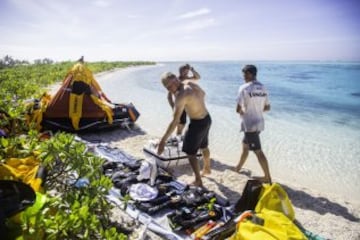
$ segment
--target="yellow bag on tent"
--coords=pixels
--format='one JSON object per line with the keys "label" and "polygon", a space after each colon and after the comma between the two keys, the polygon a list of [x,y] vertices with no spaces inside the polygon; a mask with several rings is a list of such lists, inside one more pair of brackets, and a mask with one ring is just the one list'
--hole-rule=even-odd
{"label": "yellow bag on tent", "polygon": [[83,100],[84,94],[79,95],[71,93],[69,99],[69,116],[72,122],[74,129],[78,130],[79,128],[79,123],[82,116],[82,110]]}
{"label": "yellow bag on tent", "polygon": [[[71,74],[72,76],[72,82],[82,82],[89,86],[90,89],[94,87],[95,92],[100,94],[102,91],[100,86],[93,76],[92,72],[82,63],[76,63],[69,72],[68,75]],[[78,94],[70,93],[69,106],[69,116],[72,122],[74,129],[79,130],[79,123],[82,116],[82,110],[84,93]],[[91,93],[91,98],[95,104],[99,106],[106,114],[109,125],[113,123],[112,109],[107,105],[97,96]]]}
{"label": "yellow bag on tent", "polygon": [[260,194],[258,202],[255,208],[255,212],[258,213],[262,212],[264,208],[265,209],[281,212],[282,213],[286,216],[292,221],[295,219],[295,213],[293,207],[289,198],[287,194],[283,188],[277,183],[272,183],[274,184],[263,184],[263,188]]}
{"label": "yellow bag on tent", "polygon": [[41,123],[43,118],[43,114],[45,111],[51,99],[51,97],[48,93],[44,93],[39,102],[36,103],[34,100],[31,104],[30,103],[27,107],[28,110],[26,115],[25,117],[27,125],[34,124],[35,124],[35,128],[38,130],[41,130]]}
{"label": "yellow bag on tent", "polygon": [[230,238],[230,240],[306,240],[307,238],[295,224],[286,216],[280,212],[266,209],[262,209],[262,212],[255,214],[251,217],[245,218],[245,220],[238,223],[236,231]]}

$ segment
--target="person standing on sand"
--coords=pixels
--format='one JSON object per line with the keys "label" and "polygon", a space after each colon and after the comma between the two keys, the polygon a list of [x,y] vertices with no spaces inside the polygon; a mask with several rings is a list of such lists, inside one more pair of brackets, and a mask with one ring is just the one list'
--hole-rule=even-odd
{"label": "person standing on sand", "polygon": [[[202,181],[201,176],[211,173],[210,162],[210,152],[208,148],[208,137],[211,124],[211,118],[206,108],[204,99],[205,97],[205,92],[196,84],[192,82],[181,81],[171,72],[163,73],[161,80],[164,87],[175,96],[174,107],[174,113],[173,118],[161,140],[158,146],[158,155],[162,154],[167,140],[179,123],[182,114],[184,109],[190,118],[190,123],[184,139],[182,151],[188,155],[189,161],[195,175],[195,180],[193,184],[197,186],[202,186]],[[200,169],[196,154],[200,148],[202,151],[204,162],[202,175],[200,173]]]}
{"label": "person standing on sand", "polygon": [[259,177],[258,179],[264,182],[271,182],[271,178],[267,159],[262,150],[259,136],[260,132],[264,130],[264,123],[263,112],[270,110],[270,105],[268,97],[268,93],[263,84],[258,81],[256,77],[257,73],[257,68],[253,65],[246,65],[242,70],[244,77],[245,83],[240,86],[238,93],[236,111],[240,115],[241,123],[241,131],[244,131],[243,148],[242,154],[239,162],[235,169],[238,173],[241,170],[248,156],[249,150],[253,151],[257,157],[262,169],[264,173],[264,177]]}
{"label": "person standing on sand", "polygon": [[[179,75],[178,79],[182,82],[188,80],[198,80],[200,79],[200,75],[199,74],[193,67],[188,64],[184,65],[179,68]],[[187,119],[186,111],[184,110],[181,115],[179,124],[177,126],[177,135],[182,135],[182,133],[186,123],[186,117]],[[169,90],[167,98],[170,105],[173,110],[174,110],[174,95]],[[193,73],[191,77],[188,76],[189,74],[189,72]]]}

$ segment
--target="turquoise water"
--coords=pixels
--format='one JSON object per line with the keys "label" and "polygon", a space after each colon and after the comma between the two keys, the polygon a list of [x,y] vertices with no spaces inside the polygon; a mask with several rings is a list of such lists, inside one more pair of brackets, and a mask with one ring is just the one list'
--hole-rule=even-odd
{"label": "turquoise water", "polygon": [[[282,182],[316,189],[332,195],[352,196],[352,200],[360,201],[360,189],[358,185],[360,178],[360,63],[329,63],[257,62],[259,71],[258,78],[269,90],[272,109],[265,117],[265,130],[261,135],[264,152],[268,158],[273,178]],[[235,99],[239,85],[243,82],[240,68],[246,63],[238,62],[197,62],[192,64],[199,72],[202,78],[199,83],[207,94],[207,104],[213,120],[213,124],[210,135],[210,146],[213,157],[231,166],[236,164],[241,152],[241,143],[242,135],[239,131],[240,127],[239,118],[235,111],[236,104]],[[180,63],[162,63],[155,66],[116,72],[101,77],[101,85],[110,98],[122,102],[133,102],[142,114],[138,124],[149,134],[160,137],[165,130],[171,118],[171,111],[166,100],[166,92],[160,83],[160,74],[165,71],[176,71]],[[245,167],[250,168],[256,175],[261,172],[255,157],[251,155]]]}

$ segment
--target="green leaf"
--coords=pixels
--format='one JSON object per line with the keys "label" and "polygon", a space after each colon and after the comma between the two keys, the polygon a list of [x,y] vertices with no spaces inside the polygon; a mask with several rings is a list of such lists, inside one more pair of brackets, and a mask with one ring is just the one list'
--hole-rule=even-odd
{"label": "green leaf", "polygon": [[2,137],[0,139],[1,144],[4,148],[8,147],[9,143],[9,142],[6,138]]}
{"label": "green leaf", "polygon": [[79,212],[80,216],[84,219],[87,219],[88,215],[89,208],[87,207],[89,206],[84,206],[80,208]]}
{"label": "green leaf", "polygon": [[73,203],[71,208],[74,210],[80,208],[80,206],[81,206],[79,201],[75,200]]}

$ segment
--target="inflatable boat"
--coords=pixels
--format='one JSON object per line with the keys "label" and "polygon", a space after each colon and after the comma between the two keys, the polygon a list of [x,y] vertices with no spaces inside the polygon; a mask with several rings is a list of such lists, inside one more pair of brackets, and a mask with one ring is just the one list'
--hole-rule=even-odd
{"label": "inflatable boat", "polygon": [[39,130],[61,130],[70,132],[87,131],[91,131],[124,126],[127,127],[134,123],[140,115],[132,103],[119,104],[111,102],[103,92],[99,84],[95,79],[91,71],[87,67],[84,62],[77,62],[70,70],[64,79],[62,85],[55,95],[52,96],[46,93],[39,99],[32,100],[28,102],[27,115],[27,121],[29,125],[33,124]]}

